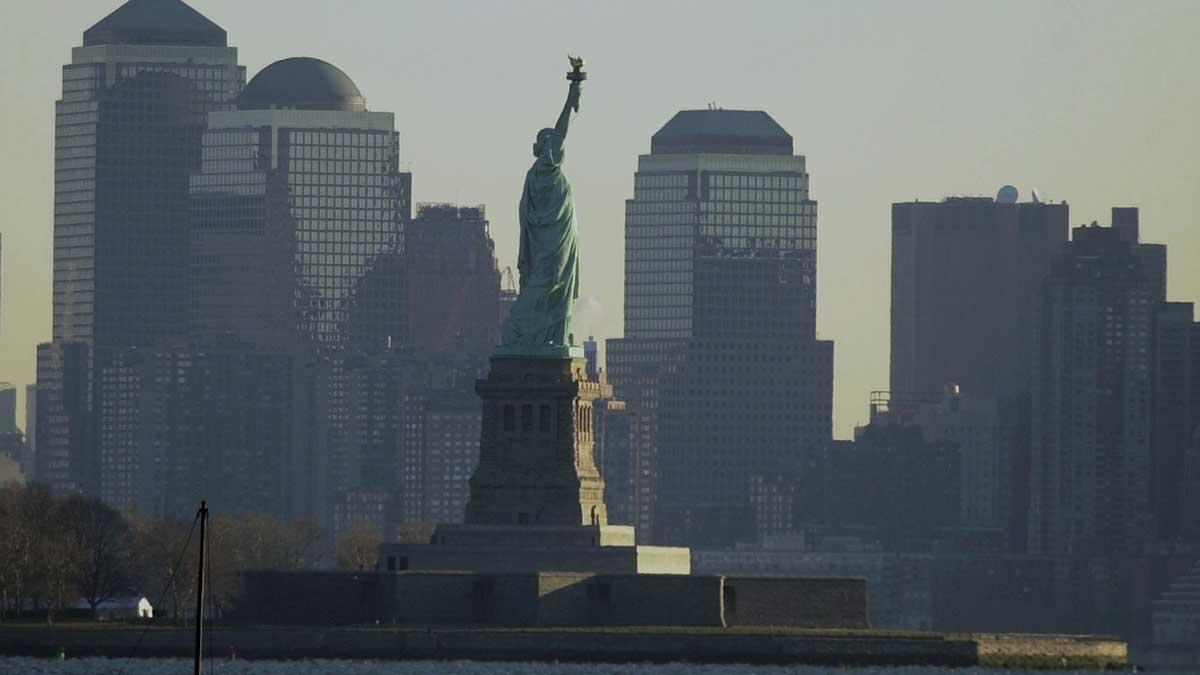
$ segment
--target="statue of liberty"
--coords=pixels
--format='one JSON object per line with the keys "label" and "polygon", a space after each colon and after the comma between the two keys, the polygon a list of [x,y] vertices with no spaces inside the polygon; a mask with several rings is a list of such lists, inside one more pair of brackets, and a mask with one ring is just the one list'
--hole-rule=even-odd
{"label": "statue of liberty", "polygon": [[583,59],[571,58],[573,71],[566,76],[571,82],[565,104],[554,128],[545,128],[538,132],[533,147],[534,163],[527,173],[519,206],[520,240],[518,260],[519,294],[503,327],[501,354],[568,356],[570,312],[579,290],[578,229],[571,186],[563,172],[564,146],[572,115],[578,112],[582,82],[585,78]]}

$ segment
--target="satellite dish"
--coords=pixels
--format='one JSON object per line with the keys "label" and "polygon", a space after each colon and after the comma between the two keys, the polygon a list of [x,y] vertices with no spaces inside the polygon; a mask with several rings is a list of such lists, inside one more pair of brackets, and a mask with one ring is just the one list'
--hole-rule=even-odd
{"label": "satellite dish", "polygon": [[1039,191],[1036,187],[1031,190],[1032,198],[1033,203],[1042,203],[1043,200]]}
{"label": "satellite dish", "polygon": [[1014,185],[1005,185],[999,189],[996,198],[996,202],[1003,204],[1012,204],[1016,203],[1019,197],[1019,191]]}

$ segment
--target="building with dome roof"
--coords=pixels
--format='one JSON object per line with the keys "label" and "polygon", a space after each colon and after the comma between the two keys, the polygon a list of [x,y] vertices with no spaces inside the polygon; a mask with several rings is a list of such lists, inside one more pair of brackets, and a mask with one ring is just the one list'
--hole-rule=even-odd
{"label": "building with dome roof", "polygon": [[121,510],[133,507],[139,460],[132,445],[114,435],[124,404],[107,396],[103,385],[119,352],[146,347],[183,336],[187,331],[188,276],[177,273],[188,265],[189,175],[199,168],[201,140],[208,112],[232,109],[246,77],[223,29],[180,0],[130,0],[86,30],[63,71],[62,96],[56,103],[52,342],[38,346],[37,446],[36,477],[57,492],[81,492],[100,497]]}
{"label": "building with dome roof", "polygon": [[392,113],[371,111],[356,84],[336,66],[313,58],[290,58],[270,64],[249,81],[228,108],[207,114],[198,149],[198,161],[188,180],[190,225],[189,260],[175,272],[188,280],[188,337],[130,362],[127,380],[141,388],[128,397],[140,406],[137,433],[161,470],[145,482],[162,496],[148,512],[155,517],[185,516],[201,498],[229,514],[254,514],[290,521],[327,522],[333,485],[324,425],[343,425],[341,375],[325,377],[348,343],[348,318],[359,279],[400,250],[409,213],[410,176],[400,171],[399,140]]}
{"label": "building with dome roof", "polygon": [[262,70],[243,91],[237,102],[240,110],[286,109],[322,111],[366,112],[366,102],[355,83],[339,68],[322,60],[306,57],[293,57],[274,62]]}
{"label": "building with dome roof", "polygon": [[232,334],[259,345],[311,344],[323,351],[337,351],[347,344],[347,325],[355,288],[380,257],[399,253],[410,212],[411,175],[400,171],[400,147],[392,113],[367,110],[365,98],[349,76],[335,66],[315,58],[301,57],[280,60],[265,67],[243,88],[235,110],[211,113],[204,136],[201,169],[191,179],[193,224],[193,306],[195,331],[202,335]]}

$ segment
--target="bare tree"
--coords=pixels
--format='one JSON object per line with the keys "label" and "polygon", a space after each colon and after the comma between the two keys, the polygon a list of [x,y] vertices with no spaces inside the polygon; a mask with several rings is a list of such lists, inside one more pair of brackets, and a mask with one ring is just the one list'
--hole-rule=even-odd
{"label": "bare tree", "polygon": [[288,570],[312,568],[319,562],[321,534],[314,524],[304,522],[287,524],[268,518],[253,516],[235,518],[220,516],[212,520],[209,531],[209,543],[208,578],[215,610],[220,614],[226,612],[240,597],[244,589],[244,572],[251,570]]}
{"label": "bare tree", "polygon": [[67,527],[68,511],[62,503],[52,505],[49,526],[41,530],[34,548],[39,580],[47,611],[47,622],[52,624],[55,612],[65,608],[75,596],[80,570],[86,555],[80,542]]}
{"label": "bare tree", "polygon": [[78,590],[94,612],[99,604],[131,589],[134,574],[132,569],[133,539],[130,526],[118,512],[97,500],[70,497],[61,506],[64,526],[81,556],[78,578]]}
{"label": "bare tree", "polygon": [[339,569],[362,571],[374,569],[378,560],[381,537],[375,528],[365,524],[357,524],[339,538],[335,546],[335,555]]}
{"label": "bare tree", "polygon": [[0,620],[3,620],[10,605],[19,613],[22,601],[27,566],[24,562],[32,545],[32,532],[25,522],[22,512],[22,503],[25,491],[23,487],[9,484],[0,488]]}
{"label": "bare tree", "polygon": [[[48,491],[40,486],[24,487],[17,485],[7,485],[0,489],[0,590],[5,598],[12,598],[6,602],[19,614],[24,609],[26,601],[35,599],[43,594],[39,541],[41,534],[51,529],[54,503]],[[5,608],[0,607],[0,616]]]}

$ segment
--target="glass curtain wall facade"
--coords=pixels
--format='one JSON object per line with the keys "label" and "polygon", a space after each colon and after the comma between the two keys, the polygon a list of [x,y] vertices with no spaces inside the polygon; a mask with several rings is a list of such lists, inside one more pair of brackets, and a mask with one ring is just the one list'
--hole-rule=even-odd
{"label": "glass curtain wall facade", "polygon": [[[399,171],[400,147],[392,113],[367,111],[361,92],[341,70],[317,59],[293,58],[270,64],[246,86],[236,111],[212,113],[204,137],[201,170],[192,176],[192,311],[197,335],[206,339],[232,335],[248,360],[258,354],[286,355],[298,386],[291,391],[291,433],[267,437],[252,451],[289,467],[289,471],[272,473],[263,494],[278,495],[287,513],[314,518],[335,535],[357,521],[378,524],[389,509],[397,472],[393,467],[398,419],[403,410],[394,405],[404,376],[389,363],[365,363],[351,349],[351,318],[364,278],[397,273],[393,262],[401,253],[410,216],[411,175]],[[256,406],[258,401],[231,399],[229,405]],[[196,451],[210,454],[224,452],[211,445]],[[251,462],[253,455],[227,461]],[[301,412],[313,406],[311,419]],[[296,496],[313,495],[298,504]]]}
{"label": "glass curtain wall facade", "polygon": [[[87,30],[63,72],[62,97],[56,102],[52,330],[53,343],[38,349],[39,381],[48,383],[38,396],[39,420],[37,445],[49,449],[45,458],[36,462],[37,478],[55,491],[100,494],[103,466],[121,466],[134,451],[123,424],[101,423],[100,409],[109,417],[125,404],[105,404],[93,386],[102,380],[91,372],[123,358],[121,350],[141,349],[188,334],[188,275],[179,273],[188,263],[188,176],[199,167],[201,137],[207,112],[231,108],[245,80],[245,70],[237,64],[237,49],[228,46],[225,32],[179,0],[163,0],[157,3],[129,2]],[[74,372],[61,370],[69,362]]]}
{"label": "glass curtain wall facade", "polygon": [[632,451],[639,481],[654,488],[637,492],[632,506],[639,529],[651,529],[650,541],[701,546],[756,538],[757,529],[751,484],[788,475],[809,447],[823,447],[831,433],[832,343],[815,340],[816,203],[809,199],[805,158],[792,154],[792,138],[764,112],[709,110],[681,112],[653,137],[651,154],[640,156],[633,198],[627,202],[625,339],[609,340],[609,377],[634,418]]}
{"label": "glass curtain wall facade", "polygon": [[251,340],[277,343],[295,340],[329,351],[346,345],[348,322],[360,281],[380,261],[400,253],[410,209],[411,175],[399,171],[399,138],[390,113],[326,111],[268,110],[214,114],[204,138],[204,168],[191,181],[195,218],[193,275],[196,280],[193,299],[198,327],[207,332],[233,332]]}
{"label": "glass curtain wall facade", "polygon": [[206,112],[230,108],[245,79],[245,69],[237,65],[237,49],[228,47],[143,46],[122,44],[76,47],[71,64],[63,68],[63,95],[56,105],[55,216],[53,339],[88,342],[101,346],[143,345],[160,337],[182,334],[186,330],[187,278],[176,273],[187,261],[188,177],[198,166]]}

